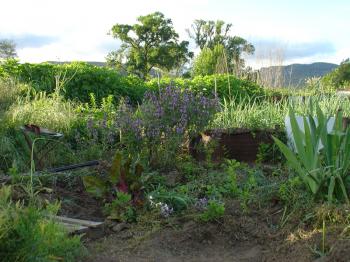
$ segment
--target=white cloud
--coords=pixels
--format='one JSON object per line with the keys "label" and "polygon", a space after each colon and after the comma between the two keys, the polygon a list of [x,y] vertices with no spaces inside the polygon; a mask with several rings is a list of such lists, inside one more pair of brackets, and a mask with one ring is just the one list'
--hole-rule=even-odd
{"label": "white cloud", "polygon": [[[282,43],[295,43],[326,41],[333,41],[337,50],[336,55],[323,57],[311,57],[307,59],[323,59],[329,61],[341,60],[350,54],[346,45],[350,40],[348,34],[339,34],[340,28],[349,28],[349,22],[344,14],[348,13],[346,8],[336,9],[336,4],[332,5],[331,12],[340,11],[332,17],[330,12],[325,18],[323,13],[311,12],[306,8],[308,4],[303,1],[292,1],[288,4],[271,1],[215,0],[178,0],[174,1],[166,0],[130,0],[126,1],[116,0],[17,0],[5,1],[1,2],[0,29],[0,37],[18,37],[22,35],[34,35],[54,38],[55,42],[46,44],[36,48],[23,46],[17,51],[22,61],[37,62],[51,60],[94,60],[103,61],[110,48],[119,43],[106,34],[114,23],[134,23],[139,15],[144,15],[156,11],[160,11],[173,20],[174,25],[182,39],[188,39],[185,29],[189,27],[194,19],[219,19],[233,23],[232,32],[248,39],[277,39]],[[324,7],[321,11],[328,10]]]}

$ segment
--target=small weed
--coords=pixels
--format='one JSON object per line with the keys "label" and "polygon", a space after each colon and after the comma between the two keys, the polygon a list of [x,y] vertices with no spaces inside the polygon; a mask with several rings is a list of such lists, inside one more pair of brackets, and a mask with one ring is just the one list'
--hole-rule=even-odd
{"label": "small weed", "polygon": [[136,221],[136,211],[134,207],[132,207],[132,201],[131,203],[132,198],[131,195],[123,192],[117,192],[116,195],[116,199],[111,202],[112,203],[107,203],[104,208],[105,212],[108,214],[108,218],[114,220],[116,220],[126,222],[132,222]]}
{"label": "small weed", "polygon": [[207,209],[199,216],[200,220],[204,221],[205,222],[214,221],[222,217],[223,217],[225,210],[225,206],[224,204],[214,200],[209,200],[207,207]]}

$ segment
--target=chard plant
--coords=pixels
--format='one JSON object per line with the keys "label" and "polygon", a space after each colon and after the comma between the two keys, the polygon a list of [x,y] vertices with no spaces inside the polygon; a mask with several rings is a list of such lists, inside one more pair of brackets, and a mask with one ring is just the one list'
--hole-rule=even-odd
{"label": "chard plant", "polygon": [[105,176],[87,176],[83,177],[83,181],[86,191],[90,193],[99,198],[104,197],[110,195],[114,190],[118,197],[118,192],[122,192],[131,195],[133,204],[138,205],[142,205],[142,187],[141,176],[143,172],[143,167],[140,163],[136,162],[135,165],[132,165],[132,160],[130,157],[123,161],[121,152],[118,151],[115,156],[109,173]]}
{"label": "chard plant", "polygon": [[[286,158],[289,165],[300,177],[315,198],[327,199],[329,202],[340,201],[344,201],[349,205],[349,199],[347,190],[350,180],[349,172],[350,162],[350,128],[344,128],[342,122],[343,116],[342,111],[338,111],[335,117],[335,122],[331,132],[328,132],[327,125],[329,119],[320,108],[316,104],[316,110],[317,122],[310,113],[307,117],[303,117],[304,130],[301,130],[297,122],[294,110],[290,108],[289,113],[292,131],[295,142],[295,150],[293,150],[277,138],[273,137],[275,142]],[[310,112],[314,111],[310,102]]]}

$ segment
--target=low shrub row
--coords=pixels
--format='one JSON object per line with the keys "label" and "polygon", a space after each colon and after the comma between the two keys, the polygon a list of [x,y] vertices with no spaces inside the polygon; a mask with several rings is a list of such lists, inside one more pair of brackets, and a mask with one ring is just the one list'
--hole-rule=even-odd
{"label": "low shrub row", "polygon": [[85,103],[90,101],[90,93],[94,94],[98,102],[109,95],[113,95],[116,101],[121,97],[129,97],[132,103],[136,103],[141,101],[145,91],[150,89],[154,90],[171,85],[192,90],[197,93],[202,93],[206,95],[211,95],[215,92],[221,97],[236,97],[236,98],[261,96],[265,95],[264,90],[256,84],[246,80],[241,80],[234,77],[225,75],[199,76],[192,79],[174,78],[153,79],[146,82],[133,75],[124,76],[114,69],[107,67],[101,67],[82,62],[76,62],[64,64],[55,64],[47,63],[33,64],[27,63],[21,64],[14,60],[10,60],[0,65],[0,77],[7,77],[14,78],[23,83],[29,83],[38,91],[45,91],[50,94],[59,86],[64,87],[65,97],[69,99],[75,99]]}
{"label": "low shrub row", "polygon": [[57,86],[62,86],[64,89],[65,97],[69,99],[74,99],[83,102],[88,102],[90,99],[89,93],[93,93],[98,101],[107,96],[112,95],[116,97],[122,97],[127,96],[134,102],[140,101],[145,91],[145,86],[143,81],[134,76],[122,76],[115,70],[111,68],[94,66],[86,63],[78,62],[66,64],[55,64],[47,63],[33,64],[27,63],[21,64],[14,60],[10,60],[0,66],[0,77],[10,77],[24,83],[30,83],[36,91],[45,91],[48,93],[53,93]]}

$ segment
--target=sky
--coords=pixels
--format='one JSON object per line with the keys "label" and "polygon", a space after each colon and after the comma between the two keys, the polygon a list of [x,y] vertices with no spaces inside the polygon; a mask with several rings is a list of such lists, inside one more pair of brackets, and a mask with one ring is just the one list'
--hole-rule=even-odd
{"label": "sky", "polygon": [[[18,55],[21,62],[68,61],[104,61],[108,52],[118,49],[120,42],[107,34],[115,23],[134,24],[138,16],[160,11],[168,18],[172,19],[174,27],[179,34],[181,40],[189,40],[186,30],[195,19],[214,20],[222,20],[233,25],[230,34],[240,36],[251,42],[256,48],[255,55],[247,57],[248,64],[255,68],[277,64],[328,62],[339,64],[342,60],[350,56],[350,0],[172,0],[58,0],[0,0],[0,39],[11,39],[16,42]],[[191,48],[197,52],[195,45],[191,42]]]}

